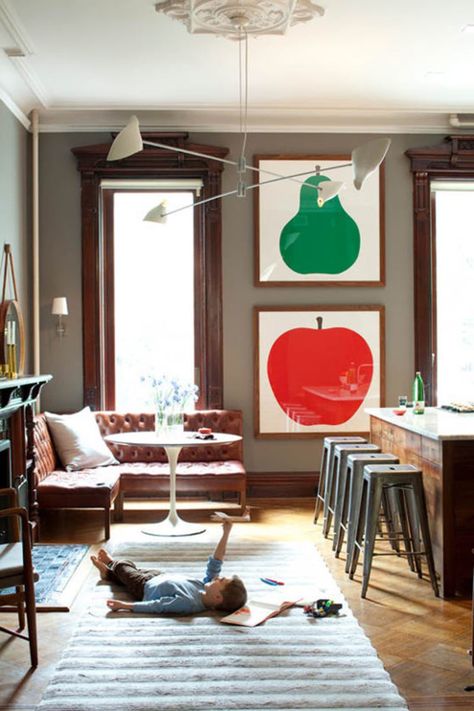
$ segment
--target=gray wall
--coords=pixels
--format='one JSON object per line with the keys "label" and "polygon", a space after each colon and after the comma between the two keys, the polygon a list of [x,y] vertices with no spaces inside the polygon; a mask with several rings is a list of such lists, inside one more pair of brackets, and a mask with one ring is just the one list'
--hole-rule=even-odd
{"label": "gray wall", "polygon": [[[4,263],[3,252],[5,242],[11,245],[19,301],[25,322],[26,359],[24,372],[29,373],[32,366],[32,351],[31,308],[30,301],[32,297],[31,280],[31,243],[28,219],[30,198],[29,179],[29,133],[0,100],[0,224],[1,276],[3,277]],[[6,291],[6,299],[14,298],[11,286]]]}
{"label": "gray wall", "polygon": [[[251,196],[245,200],[229,199],[223,201],[223,228],[224,388],[225,406],[243,409],[245,428],[245,463],[249,471],[293,471],[318,469],[321,449],[320,439],[299,441],[255,440],[253,433],[253,345],[252,309],[253,305],[354,304],[384,304],[386,309],[386,404],[394,404],[398,394],[409,392],[414,370],[413,315],[412,183],[409,162],[404,153],[407,148],[440,143],[441,136],[395,135],[386,161],[385,184],[386,206],[386,287],[259,288],[253,287],[253,205]],[[42,372],[53,374],[54,379],[43,392],[43,407],[56,411],[71,410],[82,406],[81,275],[80,180],[70,148],[74,146],[98,143],[108,140],[108,135],[90,134],[42,134],[40,140],[40,222],[41,236]],[[344,153],[373,136],[334,134],[253,134],[248,137],[247,155],[285,153],[321,154]],[[60,341],[55,337],[53,320],[49,313],[52,296],[68,296],[71,311],[67,321],[68,336]],[[192,134],[193,141],[229,147],[231,156],[238,155],[240,141],[237,134]],[[226,168],[223,180],[223,191],[235,188],[235,174]]]}

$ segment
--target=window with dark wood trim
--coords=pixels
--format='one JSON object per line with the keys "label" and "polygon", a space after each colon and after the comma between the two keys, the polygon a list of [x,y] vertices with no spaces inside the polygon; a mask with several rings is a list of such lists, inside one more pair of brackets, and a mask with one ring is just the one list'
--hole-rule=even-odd
{"label": "window with dark wood trim", "polygon": [[[109,297],[113,290],[113,253],[105,244],[105,235],[111,228],[111,199],[101,200],[101,181],[110,179],[141,180],[152,180],[197,178],[202,180],[201,199],[208,198],[221,193],[221,180],[222,164],[210,157],[222,158],[229,152],[225,148],[187,143],[187,133],[146,133],[142,137],[212,156],[205,159],[147,146],[138,154],[116,162],[106,161],[110,143],[72,148],[81,176],[82,239],[83,374],[83,401],[93,409],[111,409],[115,408],[114,393],[114,376],[112,367],[114,334],[113,329],[113,300]],[[195,208],[195,343],[195,364],[199,374],[200,398],[196,406],[200,408],[219,408],[223,407],[222,362],[222,275],[221,252],[221,212],[220,199]]]}
{"label": "window with dark wood trim", "polygon": [[414,266],[415,348],[415,369],[421,371],[427,388],[425,396],[428,404],[435,404],[437,389],[436,292],[436,276],[435,267],[436,261],[435,206],[431,185],[433,180],[460,181],[474,180],[474,136],[447,136],[442,144],[436,146],[410,149],[405,154],[410,158],[413,177]]}

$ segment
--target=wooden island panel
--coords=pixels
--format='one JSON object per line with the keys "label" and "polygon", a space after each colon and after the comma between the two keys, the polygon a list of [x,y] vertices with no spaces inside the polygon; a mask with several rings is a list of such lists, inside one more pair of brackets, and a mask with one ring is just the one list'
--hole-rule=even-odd
{"label": "wooden island panel", "polygon": [[412,431],[401,425],[385,421],[371,414],[370,438],[373,443],[381,447],[382,451],[395,454],[402,463],[412,464],[422,470],[436,570],[440,578],[440,585],[442,597],[452,597],[457,594],[469,598],[472,592],[472,550],[474,546],[474,439],[438,439]]}

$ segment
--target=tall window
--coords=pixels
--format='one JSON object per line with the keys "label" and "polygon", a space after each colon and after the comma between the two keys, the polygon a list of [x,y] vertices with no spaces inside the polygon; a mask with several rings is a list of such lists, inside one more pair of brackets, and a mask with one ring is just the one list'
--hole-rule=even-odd
{"label": "tall window", "polygon": [[430,405],[447,404],[452,401],[474,401],[474,318],[472,314],[472,286],[474,274],[474,135],[454,135],[446,137],[441,144],[407,150],[413,176],[414,270],[415,369],[420,370],[427,385],[426,398]]}
{"label": "tall window", "polygon": [[474,316],[472,306],[472,301],[474,278],[474,183],[467,182],[463,183],[434,181],[431,186],[435,199],[435,214],[436,282],[436,328],[437,362],[437,404],[442,405],[455,401],[459,402],[474,401]]}
{"label": "tall window", "polygon": [[221,408],[223,404],[222,379],[222,309],[221,214],[220,200],[211,200],[200,206],[174,214],[165,225],[143,223],[144,213],[159,202],[165,191],[169,210],[196,201],[197,185],[202,186],[200,196],[204,200],[221,193],[221,161],[228,153],[226,148],[188,143],[186,133],[143,133],[145,139],[208,155],[204,158],[148,146],[138,154],[116,162],[107,162],[110,143],[73,148],[81,175],[82,234],[83,354],[84,403],[94,409],[142,409],[148,394],[138,380],[143,376],[166,372],[198,384],[200,392],[197,408]]}
{"label": "tall window", "polygon": [[[107,236],[113,243],[114,282],[113,287],[114,319],[114,358],[107,367],[114,369],[115,407],[121,411],[141,411],[151,406],[149,385],[145,376],[165,374],[191,384],[195,382],[194,277],[194,222],[192,209],[186,209],[176,214],[164,224],[144,222],[142,217],[166,197],[168,211],[193,204],[194,194],[188,190],[179,192],[131,191],[112,191],[113,209],[113,228]],[[103,192],[104,198],[109,199],[109,192],[106,188]]]}

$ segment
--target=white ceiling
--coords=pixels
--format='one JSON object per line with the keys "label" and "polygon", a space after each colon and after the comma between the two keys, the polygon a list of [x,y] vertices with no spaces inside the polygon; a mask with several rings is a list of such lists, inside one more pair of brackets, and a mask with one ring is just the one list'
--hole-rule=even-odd
{"label": "white ceiling", "polygon": [[[32,108],[39,109],[41,131],[120,128],[132,111],[139,116],[143,128],[238,131],[238,43],[219,37],[190,34],[182,23],[154,10],[155,0],[0,0],[0,98],[25,122]],[[474,33],[461,32],[466,25],[474,24],[474,0],[317,0],[325,9],[325,16],[292,27],[285,36],[268,36],[249,39],[249,129],[256,131],[448,131],[450,114],[474,113]]]}

